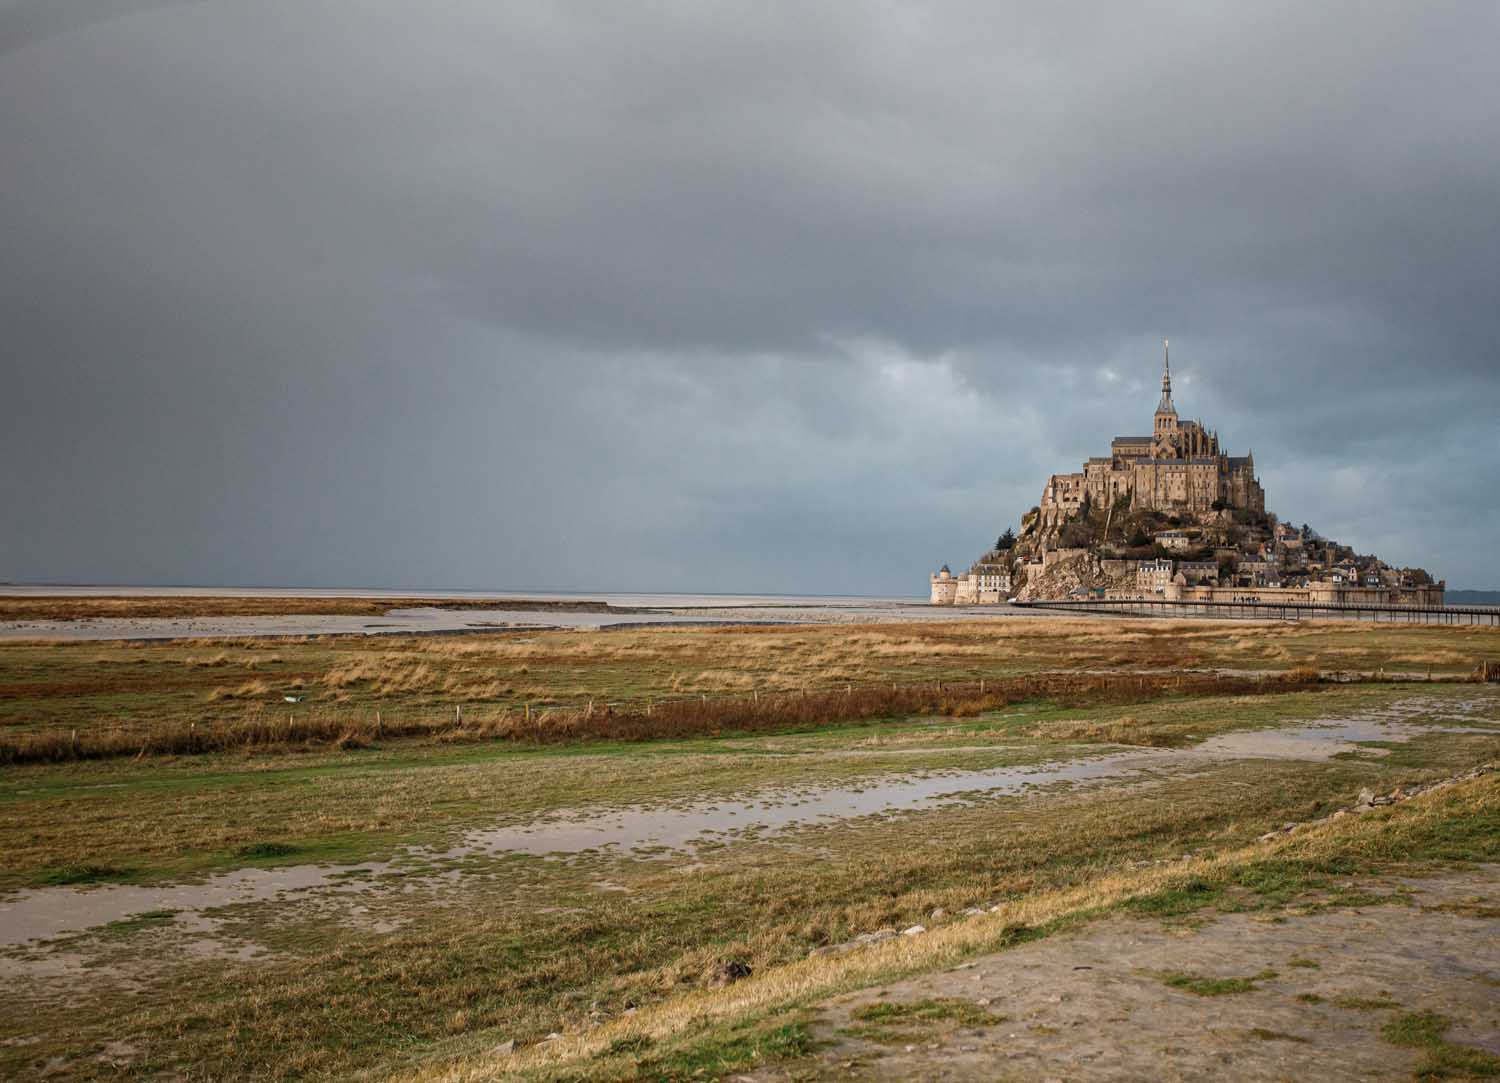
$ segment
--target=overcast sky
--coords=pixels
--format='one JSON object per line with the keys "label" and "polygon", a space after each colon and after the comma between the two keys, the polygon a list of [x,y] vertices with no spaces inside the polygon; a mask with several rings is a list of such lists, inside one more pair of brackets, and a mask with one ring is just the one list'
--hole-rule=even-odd
{"label": "overcast sky", "polygon": [[1171,338],[1178,411],[1216,428],[1232,454],[1253,450],[1272,511],[1398,564],[1423,564],[1454,587],[1500,587],[1500,4],[1472,3],[1019,4],[407,2],[376,0],[0,0],[0,580],[29,581],[918,594],[938,563],[966,564],[1037,501],[1046,478],[1151,425],[1163,337]]}

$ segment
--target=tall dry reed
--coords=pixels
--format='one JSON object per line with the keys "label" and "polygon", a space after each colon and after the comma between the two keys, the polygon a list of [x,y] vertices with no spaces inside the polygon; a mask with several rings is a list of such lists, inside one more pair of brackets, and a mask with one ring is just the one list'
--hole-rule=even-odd
{"label": "tall dry reed", "polygon": [[1013,703],[1045,699],[1067,706],[1137,703],[1167,695],[1232,695],[1302,690],[1316,685],[1318,674],[1305,670],[1289,674],[1246,677],[1207,675],[1118,675],[1038,674],[977,681],[848,685],[842,690],[759,693],[717,697],[695,696],[619,705],[593,705],[542,710],[508,708],[487,716],[482,707],[390,717],[380,712],[313,709],[300,713],[269,712],[243,720],[201,726],[193,722],[167,724],[143,731],[121,727],[0,736],[0,765],[163,755],[186,755],[319,745],[354,749],[387,739],[428,738],[452,741],[500,740],[534,745],[590,741],[630,741],[783,730],[881,718],[929,714],[969,717]]}

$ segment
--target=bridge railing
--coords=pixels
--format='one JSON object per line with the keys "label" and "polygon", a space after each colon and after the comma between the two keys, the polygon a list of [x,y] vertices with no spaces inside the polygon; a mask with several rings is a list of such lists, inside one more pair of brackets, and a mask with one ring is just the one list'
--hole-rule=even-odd
{"label": "bridge railing", "polygon": [[1151,617],[1186,617],[1259,620],[1322,619],[1424,624],[1500,626],[1500,606],[1450,606],[1435,607],[1338,603],[1255,601],[1214,601],[1147,599],[1059,599],[1011,603],[1021,608],[1106,615]]}

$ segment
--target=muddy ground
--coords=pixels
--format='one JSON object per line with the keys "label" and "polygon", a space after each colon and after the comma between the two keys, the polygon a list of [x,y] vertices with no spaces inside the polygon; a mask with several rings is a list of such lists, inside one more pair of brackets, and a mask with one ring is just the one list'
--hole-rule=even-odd
{"label": "muddy ground", "polygon": [[[1408,1013],[1434,1012],[1452,1021],[1445,1041],[1500,1056],[1500,866],[1485,866],[1425,879],[1381,879],[1352,885],[1373,896],[1368,905],[1322,911],[1310,906],[1287,914],[1230,914],[1184,921],[1118,917],[943,971],[837,998],[819,1007],[815,1033],[824,1043],[812,1072],[816,1078],[887,1080],[1148,1080],[1339,1081],[1414,1079],[1426,1051],[1395,1045],[1383,1031]],[[805,1065],[741,1076],[762,1083],[809,1076]]]}

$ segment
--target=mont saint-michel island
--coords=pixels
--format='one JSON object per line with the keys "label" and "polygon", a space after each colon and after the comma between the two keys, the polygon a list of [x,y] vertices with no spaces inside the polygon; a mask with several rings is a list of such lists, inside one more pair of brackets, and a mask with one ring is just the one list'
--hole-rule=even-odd
{"label": "mont saint-michel island", "polygon": [[1284,522],[1269,510],[1252,451],[1231,456],[1216,430],[1179,415],[1172,392],[1169,344],[1164,341],[1161,392],[1148,435],[1115,435],[1106,454],[1087,458],[1079,471],[1050,475],[1038,503],[1022,516],[1019,533],[1009,528],[962,574],[945,565],[929,576],[932,605],[981,605],[1063,599],[1144,600],[1220,603],[1442,607],[1446,584],[1419,567],[1398,567],[1321,534],[1309,525]]}
{"label": "mont saint-michel island", "polygon": [[1500,414],[1500,3],[694,3],[0,0],[0,402],[0,1083],[1500,1083],[1500,503],[1494,497]]}

